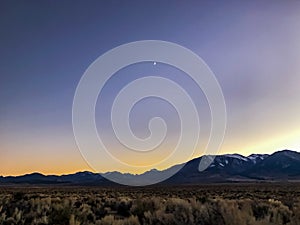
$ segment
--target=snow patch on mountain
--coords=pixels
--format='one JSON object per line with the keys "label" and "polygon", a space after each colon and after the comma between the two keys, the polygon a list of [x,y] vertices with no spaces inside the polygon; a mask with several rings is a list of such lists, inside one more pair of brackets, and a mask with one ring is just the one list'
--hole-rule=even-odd
{"label": "snow patch on mountain", "polygon": [[246,161],[250,160],[246,157],[238,154],[228,154],[224,155],[224,156],[233,158],[245,161]]}
{"label": "snow patch on mountain", "polygon": [[256,161],[263,160],[269,156],[268,154],[252,154],[247,157],[247,158],[251,160],[252,162],[256,164],[258,162]]}

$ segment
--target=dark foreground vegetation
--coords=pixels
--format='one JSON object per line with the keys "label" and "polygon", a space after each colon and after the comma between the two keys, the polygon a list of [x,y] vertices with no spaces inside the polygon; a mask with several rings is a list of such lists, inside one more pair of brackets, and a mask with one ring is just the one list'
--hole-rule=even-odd
{"label": "dark foreground vegetation", "polygon": [[46,224],[65,225],[84,225],[95,224],[99,225],[122,224],[182,224],[219,225],[250,225],[283,224],[300,225],[300,184],[220,184],[214,185],[169,187],[163,186],[159,187],[133,188],[120,187],[116,188],[78,187],[0,187],[0,225],[14,224],[19,225],[25,224],[42,225]]}

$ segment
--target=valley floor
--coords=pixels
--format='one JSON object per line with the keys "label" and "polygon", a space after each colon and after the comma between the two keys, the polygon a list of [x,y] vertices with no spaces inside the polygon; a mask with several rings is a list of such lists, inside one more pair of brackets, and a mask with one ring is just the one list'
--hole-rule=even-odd
{"label": "valley floor", "polygon": [[223,225],[250,225],[283,224],[300,225],[300,183],[266,183],[248,184],[223,184],[188,186],[161,186],[133,188],[129,187],[77,187],[39,186],[0,186],[0,224],[32,224],[36,225],[53,224],[62,225],[123,224],[193,224],[210,225],[214,224]]}

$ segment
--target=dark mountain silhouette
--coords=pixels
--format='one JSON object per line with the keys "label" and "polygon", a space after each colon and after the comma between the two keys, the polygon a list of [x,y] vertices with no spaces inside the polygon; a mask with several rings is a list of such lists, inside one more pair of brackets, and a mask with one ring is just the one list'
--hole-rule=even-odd
{"label": "dark mountain silhouette", "polygon": [[[181,170],[170,178],[163,182],[165,184],[197,184],[204,183],[227,182],[283,181],[300,181],[300,153],[289,150],[281,150],[270,155],[264,154],[253,154],[247,157],[237,154],[217,155],[207,169],[201,172],[198,169],[200,160],[210,160],[210,156],[203,156],[187,162]],[[123,174],[119,172],[109,172],[101,175],[101,174],[89,172],[80,172],[73,174],[63,175],[59,176],[55,175],[48,175],[48,176],[38,173],[27,174],[22,176],[10,176],[4,177],[0,176],[0,184],[40,184],[75,185],[109,185],[114,184],[102,176],[112,176],[121,178],[124,180],[137,178],[146,180],[150,179],[158,174],[167,173],[173,170],[179,165],[176,165],[166,170],[160,171],[154,169],[139,175],[127,174],[129,173]]]}
{"label": "dark mountain silhouette", "polygon": [[273,179],[277,180],[280,179],[284,180],[293,179],[300,179],[300,153],[298,152],[287,150],[276,152],[265,159],[259,162],[255,166],[251,168],[247,171],[245,173],[246,176],[261,179]]}

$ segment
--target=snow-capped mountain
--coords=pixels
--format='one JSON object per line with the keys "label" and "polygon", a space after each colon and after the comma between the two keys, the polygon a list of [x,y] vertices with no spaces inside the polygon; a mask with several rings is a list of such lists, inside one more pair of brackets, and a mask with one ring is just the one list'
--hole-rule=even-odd
{"label": "snow-capped mountain", "polygon": [[[247,157],[237,154],[230,154],[211,156],[204,156],[194,159],[187,162],[181,170],[163,183],[168,184],[195,184],[215,182],[222,182],[265,181],[300,181],[300,153],[289,150],[282,150],[269,155],[265,154],[252,154]],[[110,185],[113,183],[104,178],[105,177],[113,176],[124,179],[135,179],[137,178],[146,180],[151,179],[157,175],[163,173],[167,173],[178,167],[180,165],[176,165],[168,169],[161,171],[154,169],[139,175],[129,174],[130,173],[110,172],[102,174],[87,172],[80,172],[73,174],[59,176],[53,175],[46,176],[38,173],[29,174],[15,177],[11,176],[5,177],[0,176],[0,184],[17,184],[50,184],[73,185]],[[204,157],[214,159],[206,170],[199,172],[199,166],[200,160]]]}

